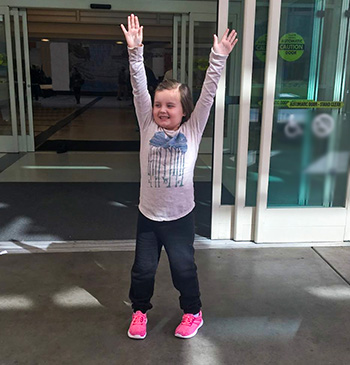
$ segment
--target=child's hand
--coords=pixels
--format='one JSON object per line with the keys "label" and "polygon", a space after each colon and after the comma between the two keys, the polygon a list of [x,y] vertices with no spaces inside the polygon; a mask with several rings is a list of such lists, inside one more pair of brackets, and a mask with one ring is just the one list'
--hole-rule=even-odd
{"label": "child's hand", "polygon": [[140,27],[138,17],[133,14],[131,14],[128,18],[128,32],[123,24],[121,24],[121,28],[123,32],[129,48],[139,47],[142,43],[143,37],[143,26]]}
{"label": "child's hand", "polygon": [[231,51],[232,51],[238,40],[239,39],[236,39],[237,34],[235,30],[232,30],[230,34],[229,33],[229,29],[227,29],[224,34],[220,42],[218,42],[218,38],[217,35],[214,35],[214,41],[213,48],[214,52],[220,54],[225,55],[229,55]]}

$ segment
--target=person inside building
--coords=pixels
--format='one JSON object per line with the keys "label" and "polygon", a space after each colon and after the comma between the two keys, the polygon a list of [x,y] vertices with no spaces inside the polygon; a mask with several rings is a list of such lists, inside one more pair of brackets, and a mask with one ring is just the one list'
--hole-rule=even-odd
{"label": "person inside building", "polygon": [[80,104],[81,90],[81,88],[84,83],[84,79],[83,79],[81,74],[75,66],[74,69],[70,79],[70,89],[72,89],[73,90],[77,105],[78,104]]}

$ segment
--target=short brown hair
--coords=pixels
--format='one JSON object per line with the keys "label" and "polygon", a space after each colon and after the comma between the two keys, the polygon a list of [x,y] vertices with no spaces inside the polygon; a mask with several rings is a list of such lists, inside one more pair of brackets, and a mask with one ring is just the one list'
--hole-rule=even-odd
{"label": "short brown hair", "polygon": [[157,87],[155,91],[155,92],[159,91],[168,90],[178,89],[180,94],[180,99],[183,110],[184,116],[182,120],[182,123],[186,122],[189,119],[192,112],[194,108],[192,96],[191,92],[187,84],[183,84],[173,79],[164,79]]}

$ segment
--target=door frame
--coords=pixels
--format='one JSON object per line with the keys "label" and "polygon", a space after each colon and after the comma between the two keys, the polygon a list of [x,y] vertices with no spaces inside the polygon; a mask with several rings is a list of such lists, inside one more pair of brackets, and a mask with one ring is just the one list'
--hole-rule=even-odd
{"label": "door frame", "polygon": [[8,77],[9,93],[9,102],[12,132],[11,135],[0,135],[0,152],[10,153],[14,152],[18,152],[18,141],[17,118],[16,107],[15,92],[14,69],[13,60],[12,41],[11,32],[10,15],[10,11],[9,7],[5,6],[0,6],[0,15],[2,15],[4,20],[6,43],[6,48]]}
{"label": "door frame", "polygon": [[[8,69],[9,87],[12,133],[10,136],[0,136],[0,144],[1,152],[12,153],[34,151],[34,132],[31,88],[28,32],[26,11],[21,9],[5,7],[0,7],[0,14],[4,14],[5,20],[6,40],[8,64]],[[14,71],[16,72],[17,86],[17,91],[15,85]],[[16,57],[16,71],[15,71],[13,61],[15,55]],[[13,35],[11,29],[11,21],[13,21]],[[27,101],[27,110],[26,108],[25,101]],[[14,49],[11,48],[14,43]],[[27,117],[28,119],[28,128],[27,125]],[[24,60],[24,65],[21,61]],[[18,99],[18,106],[16,101]]]}
{"label": "door frame", "polygon": [[[241,76],[238,128],[238,134],[236,164],[235,205],[221,205],[222,185],[223,151],[224,141],[225,98],[226,72],[225,68],[219,81],[215,104],[215,119],[213,156],[212,225],[211,223],[212,230],[211,239],[233,239],[239,241],[250,241],[252,238],[252,228],[253,212],[254,208],[245,206],[247,168],[248,153],[249,125],[253,63],[255,17],[256,0],[244,1],[243,18],[243,34],[238,36],[240,42],[242,42],[241,55],[242,59]],[[218,33],[219,37],[225,32],[228,23],[229,9],[229,0],[219,0],[218,17]]]}

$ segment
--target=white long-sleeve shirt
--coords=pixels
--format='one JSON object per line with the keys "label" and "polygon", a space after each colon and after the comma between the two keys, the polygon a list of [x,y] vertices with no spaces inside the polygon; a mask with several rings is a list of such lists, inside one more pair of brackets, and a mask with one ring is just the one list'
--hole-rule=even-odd
{"label": "white long-sleeve shirt", "polygon": [[133,89],[135,109],[140,129],[140,151],[141,183],[139,209],[142,214],[151,220],[160,221],[171,221],[183,217],[192,211],[195,205],[194,200],[194,189],[193,180],[195,164],[198,154],[199,146],[210,112],[220,76],[228,56],[217,54],[212,50],[209,60],[209,65],[199,98],[189,120],[182,124],[178,130],[174,131],[165,129],[157,125],[153,118],[151,98],[147,88],[147,82],[143,59],[143,46],[128,49],[131,81]]}

